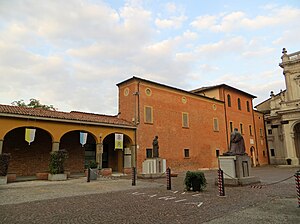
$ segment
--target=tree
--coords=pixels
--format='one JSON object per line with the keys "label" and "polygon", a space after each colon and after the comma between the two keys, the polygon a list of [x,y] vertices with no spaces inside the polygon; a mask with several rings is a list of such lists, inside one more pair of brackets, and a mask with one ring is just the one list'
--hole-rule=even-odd
{"label": "tree", "polygon": [[47,105],[41,104],[39,100],[32,98],[28,104],[25,103],[24,100],[21,100],[15,101],[11,103],[13,106],[17,106],[31,108],[39,108],[47,110],[51,110],[55,111],[56,110],[53,105]]}

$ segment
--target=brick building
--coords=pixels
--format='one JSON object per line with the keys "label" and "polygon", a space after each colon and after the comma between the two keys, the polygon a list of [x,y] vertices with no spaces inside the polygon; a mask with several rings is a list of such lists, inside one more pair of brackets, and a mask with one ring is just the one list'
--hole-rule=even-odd
{"label": "brick building", "polygon": [[[192,169],[211,168],[216,168],[218,164],[217,156],[229,150],[228,149],[230,132],[234,127],[238,128],[245,138],[246,150],[252,159],[253,165],[266,164],[268,163],[264,133],[263,122],[260,121],[261,117],[252,109],[252,100],[254,96],[229,86],[225,85],[203,88],[191,91],[186,91],[139,78],[133,77],[118,84],[119,90],[119,109],[120,117],[126,120],[131,121],[137,125],[137,162],[138,170],[141,171],[142,162],[151,155],[152,143],[154,136],[159,136],[160,153],[160,157],[165,158],[168,166],[177,171]],[[262,141],[259,141],[257,134],[257,127],[261,135]]]}
{"label": "brick building", "polygon": [[[111,116],[79,112],[74,111],[69,113],[4,105],[0,105],[0,153],[11,153],[12,159],[8,171],[19,176],[30,175],[47,171],[51,151],[66,149],[69,153],[66,168],[73,173],[83,172],[88,160],[96,160],[99,164],[99,168],[108,168],[115,172],[128,172],[132,166],[136,166],[141,173],[142,162],[148,157],[152,157],[152,143],[154,136],[158,136],[160,157],[166,159],[167,165],[174,171],[195,170],[203,168],[218,168],[218,156],[228,151],[230,133],[236,127],[244,135],[246,151],[251,157],[253,166],[267,164],[268,158],[263,119],[263,115],[252,108],[252,100],[255,96],[224,84],[210,87],[187,91],[140,78],[134,77],[117,84],[119,91],[119,116]],[[124,150],[115,150],[115,136],[118,132],[124,135]],[[36,129],[35,140],[29,145],[25,140],[25,129]],[[79,141],[80,133],[87,133],[87,143],[82,146]]]}

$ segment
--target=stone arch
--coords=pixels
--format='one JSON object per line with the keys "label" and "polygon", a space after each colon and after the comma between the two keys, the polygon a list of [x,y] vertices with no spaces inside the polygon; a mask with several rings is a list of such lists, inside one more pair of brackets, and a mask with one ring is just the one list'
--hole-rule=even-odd
{"label": "stone arch", "polygon": [[[66,170],[72,173],[83,173],[85,168],[87,168],[89,160],[95,160],[96,162],[96,146],[97,140],[95,136],[90,132],[83,130],[72,130],[65,133],[61,136],[60,140],[59,149],[63,149],[67,150],[68,154],[69,155],[67,161],[66,159],[65,168]],[[86,144],[82,145],[80,143],[80,132],[83,132],[88,133],[87,138]]]}
{"label": "stone arch", "polygon": [[[52,135],[47,131],[38,127],[30,126],[24,126],[15,128],[6,133],[4,137],[3,146],[3,153],[11,153],[11,158],[8,173],[14,173],[18,176],[32,176],[39,172],[43,172],[48,171],[49,160],[50,158],[50,153],[52,150]],[[25,128],[32,128],[36,129],[34,141],[29,144],[29,143],[25,141]]]}
{"label": "stone arch", "polygon": [[119,149],[115,150],[115,134],[117,133],[110,133],[105,136],[103,140],[103,148],[102,163],[102,167],[105,168],[111,168],[113,172],[124,172],[124,168],[130,168],[132,159],[131,146],[133,145],[133,141],[128,135],[124,134],[123,135],[123,150]]}

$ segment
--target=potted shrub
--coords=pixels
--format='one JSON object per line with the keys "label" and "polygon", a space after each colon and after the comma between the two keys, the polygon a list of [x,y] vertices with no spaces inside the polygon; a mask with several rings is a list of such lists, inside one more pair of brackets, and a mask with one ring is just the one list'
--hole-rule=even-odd
{"label": "potted shrub", "polygon": [[9,162],[10,158],[10,154],[8,153],[2,153],[4,154],[0,154],[0,184],[7,184],[7,177]]}
{"label": "potted shrub", "polygon": [[66,180],[67,178],[67,174],[64,173],[64,163],[67,158],[68,158],[68,154],[66,150],[62,149],[64,150],[54,151],[50,153],[50,158],[49,169],[50,173],[48,175],[48,180]]}
{"label": "potted shrub", "polygon": [[90,180],[97,180],[98,170],[98,163],[94,160],[90,160],[88,166],[89,169],[91,169],[90,172]]}
{"label": "potted shrub", "polygon": [[192,171],[187,171],[184,182],[185,186],[187,191],[193,190],[194,191],[202,191],[206,186],[206,179],[204,173],[199,171],[191,172]]}

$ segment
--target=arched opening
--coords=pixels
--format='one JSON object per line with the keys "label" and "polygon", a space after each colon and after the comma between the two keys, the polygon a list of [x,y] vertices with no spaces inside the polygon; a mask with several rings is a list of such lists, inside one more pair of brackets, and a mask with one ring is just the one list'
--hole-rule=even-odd
{"label": "arched opening", "polygon": [[52,150],[52,136],[46,131],[42,129],[34,127],[27,127],[32,129],[36,129],[34,141],[29,144],[29,143],[25,141],[25,137],[26,127],[20,127],[10,131],[5,135],[3,145],[3,153],[11,153],[11,157],[8,173],[14,173],[18,176],[32,176],[39,172],[44,172],[49,170],[48,166],[49,166],[50,153]]}
{"label": "arched opening", "polygon": [[[91,134],[85,131],[81,131],[78,130],[74,131],[68,132],[63,135],[60,140],[60,149],[64,149],[67,150],[68,154],[69,155],[67,161],[66,159],[65,168],[66,170],[72,173],[83,173],[85,168],[87,168],[88,164],[90,160],[96,160],[96,141],[94,135]],[[82,145],[80,142],[80,132],[85,133],[87,133],[87,137],[86,144]]]}
{"label": "arched opening", "polygon": [[112,168],[113,173],[114,172],[118,172],[122,173],[124,170],[124,168],[130,168],[131,166],[131,155],[132,155],[131,151],[132,141],[128,136],[124,135],[123,140],[123,150],[119,149],[115,149],[115,133],[112,133],[105,137],[103,141],[103,148],[102,163],[102,167],[105,168]]}
{"label": "arched opening", "polygon": [[[299,123],[295,125],[294,128],[294,137],[295,145],[296,155],[299,160],[300,161],[300,123]],[[299,161],[299,165],[300,163]]]}

